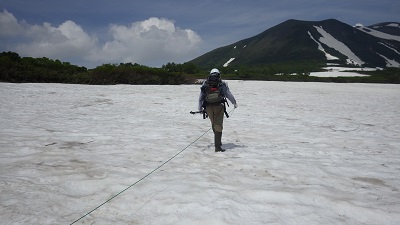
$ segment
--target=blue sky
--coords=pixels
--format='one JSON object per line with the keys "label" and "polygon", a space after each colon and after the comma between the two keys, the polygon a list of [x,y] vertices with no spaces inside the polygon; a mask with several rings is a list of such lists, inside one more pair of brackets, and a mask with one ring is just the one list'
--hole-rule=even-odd
{"label": "blue sky", "polygon": [[185,0],[156,1],[116,0],[112,1],[98,0],[0,0],[0,51],[15,51],[22,56],[47,57],[91,68],[106,63],[132,62],[150,66],[160,66],[169,62],[183,63],[212,50],[258,34],[289,19],[316,21],[334,18],[351,25],[358,23],[369,25],[382,22],[400,22],[400,0],[339,0],[333,1],[311,0],[283,0],[277,1],[255,0],[250,1],[228,0],[203,0],[199,1]]}

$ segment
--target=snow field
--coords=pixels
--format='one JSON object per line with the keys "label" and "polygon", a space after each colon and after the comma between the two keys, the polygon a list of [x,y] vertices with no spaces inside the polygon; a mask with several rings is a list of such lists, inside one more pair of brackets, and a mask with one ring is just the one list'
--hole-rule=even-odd
{"label": "snow field", "polygon": [[[400,86],[381,84],[346,84],[234,81],[227,81],[240,106],[224,121],[223,146],[228,150],[224,153],[214,153],[213,138],[211,131],[154,173],[75,224],[397,224],[400,219],[399,173],[400,169],[400,129],[398,117],[400,110]],[[0,83],[1,101],[0,116],[0,165],[1,171],[0,220],[5,224],[69,224],[134,183],[180,151],[209,129],[209,121],[198,115],[193,116],[188,112],[196,109],[200,85],[162,86],[97,86],[50,84],[14,84]]]}

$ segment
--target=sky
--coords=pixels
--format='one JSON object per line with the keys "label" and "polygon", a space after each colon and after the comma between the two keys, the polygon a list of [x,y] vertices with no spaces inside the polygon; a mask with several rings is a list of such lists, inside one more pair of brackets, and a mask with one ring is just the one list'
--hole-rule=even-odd
{"label": "sky", "polygon": [[0,51],[14,51],[22,56],[45,57],[67,61],[77,65],[93,68],[105,63],[122,63],[130,62],[150,66],[159,67],[169,62],[184,63],[212,50],[256,35],[289,19],[316,21],[334,18],[350,25],[360,23],[366,26],[382,22],[400,22],[400,2],[396,0],[345,0],[332,1],[310,0],[289,0],[273,1],[256,0],[250,1],[228,0],[212,0],[195,1],[181,0],[159,1],[149,0],[145,1],[127,0],[106,1],[102,0],[72,0],[66,1],[44,0],[0,0]]}

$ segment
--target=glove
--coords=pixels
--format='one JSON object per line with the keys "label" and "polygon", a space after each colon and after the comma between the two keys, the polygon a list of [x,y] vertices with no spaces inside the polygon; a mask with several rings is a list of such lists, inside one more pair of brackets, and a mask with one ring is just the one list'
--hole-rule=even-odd
{"label": "glove", "polygon": [[234,108],[237,108],[238,106],[238,104],[236,102],[234,105]]}

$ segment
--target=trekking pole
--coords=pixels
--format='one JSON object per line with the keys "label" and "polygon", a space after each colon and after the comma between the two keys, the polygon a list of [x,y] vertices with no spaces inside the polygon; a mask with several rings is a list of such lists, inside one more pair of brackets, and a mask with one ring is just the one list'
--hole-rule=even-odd
{"label": "trekking pole", "polygon": [[198,113],[202,113],[203,115],[203,119],[206,119],[208,116],[205,110],[200,110],[202,111],[191,111],[190,113],[193,115]]}
{"label": "trekking pole", "polygon": [[192,115],[199,113],[203,113],[203,111],[191,111],[190,114],[194,114]]}

